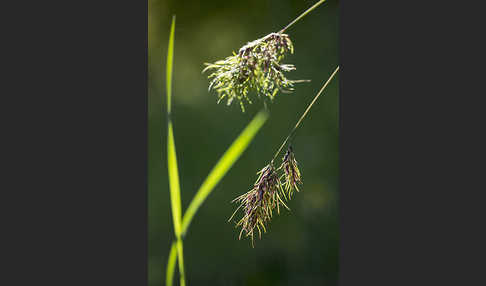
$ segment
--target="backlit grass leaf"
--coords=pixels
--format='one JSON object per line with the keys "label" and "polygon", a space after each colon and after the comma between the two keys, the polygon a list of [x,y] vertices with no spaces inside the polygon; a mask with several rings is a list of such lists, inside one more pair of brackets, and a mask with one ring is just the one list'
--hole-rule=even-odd
{"label": "backlit grass leaf", "polygon": [[227,150],[213,168],[200,187],[184,215],[182,223],[182,234],[184,236],[196,212],[215,187],[238,159],[252,141],[254,137],[263,125],[269,116],[267,111],[263,110],[257,114],[236,139]]}
{"label": "backlit grass leaf", "polygon": [[176,244],[177,243],[173,242],[171,248],[166,269],[166,285],[169,286],[169,285],[173,285],[173,276],[175,268],[175,265],[177,257],[177,251]]}
{"label": "backlit grass leaf", "polygon": [[171,108],[172,86],[172,82],[173,60],[174,49],[175,27],[175,18],[176,20],[175,14],[172,19],[172,23],[171,27],[169,40],[168,47],[167,59],[166,68],[166,82],[167,104],[167,111],[169,115],[171,112]]}
{"label": "backlit grass leaf", "polygon": [[172,123],[173,122],[169,121],[167,143],[167,149],[168,171],[170,190],[170,195],[174,229],[176,237],[179,237],[181,233],[181,207],[180,186],[176,153],[173,131]]}
{"label": "backlit grass leaf", "polygon": [[166,282],[171,282],[166,285],[172,285],[175,259],[178,257],[180,278],[180,285],[185,286],[185,275],[183,260],[183,248],[181,236],[181,204],[180,185],[174,136],[173,126],[171,116],[172,81],[174,44],[175,24],[175,16],[173,16],[169,41],[166,68],[166,80],[168,124],[167,147],[167,159],[169,182],[171,206],[175,234],[177,241],[177,255],[171,250],[167,267],[167,273]]}

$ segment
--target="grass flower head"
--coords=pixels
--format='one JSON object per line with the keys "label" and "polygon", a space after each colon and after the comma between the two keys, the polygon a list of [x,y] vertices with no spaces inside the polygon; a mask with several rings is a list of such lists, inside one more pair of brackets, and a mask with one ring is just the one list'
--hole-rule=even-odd
{"label": "grass flower head", "polygon": [[209,90],[213,89],[217,91],[218,95],[218,103],[222,100],[226,98],[228,106],[236,99],[238,101],[243,112],[245,112],[244,101],[250,104],[253,103],[249,97],[249,92],[255,92],[260,97],[273,101],[278,91],[287,92],[293,91],[293,84],[302,81],[296,80],[290,80],[285,77],[284,72],[288,72],[296,69],[294,65],[280,63],[288,52],[293,53],[293,46],[292,42],[287,34],[277,33],[271,33],[264,37],[248,43],[240,49],[238,53],[224,59],[211,64],[206,62],[207,67],[202,71],[215,70],[207,77],[212,80],[209,85]]}
{"label": "grass flower head", "polygon": [[294,189],[299,191],[297,184],[302,184],[301,174],[299,169],[298,164],[295,158],[295,155],[291,146],[289,146],[288,150],[282,159],[282,163],[279,169],[283,169],[285,173],[284,175],[285,179],[285,189],[290,199],[292,195]]}
{"label": "grass flower head", "polygon": [[240,240],[244,232],[246,237],[250,237],[253,245],[255,230],[257,230],[260,238],[262,230],[266,233],[266,223],[270,221],[273,213],[273,209],[277,208],[277,212],[279,213],[281,204],[288,209],[287,207],[280,197],[279,192],[283,195],[283,189],[275,169],[271,163],[257,173],[259,176],[251,190],[232,201],[240,204],[229,220],[230,221],[239,209],[243,207],[244,213],[242,218],[237,222],[236,227],[241,226],[241,230],[239,236]]}

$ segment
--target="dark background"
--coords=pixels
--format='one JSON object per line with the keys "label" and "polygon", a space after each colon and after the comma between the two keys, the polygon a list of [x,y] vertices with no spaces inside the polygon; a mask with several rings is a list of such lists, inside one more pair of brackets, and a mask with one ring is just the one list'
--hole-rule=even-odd
{"label": "dark background", "polygon": [[[286,31],[294,43],[295,53],[285,58],[284,62],[295,64],[298,70],[288,73],[288,77],[294,79],[311,79],[310,83],[297,84],[294,94],[279,94],[270,108],[271,116],[247,150],[212,193],[196,214],[184,241],[186,278],[191,285],[336,285],[338,276],[339,223],[338,219],[339,179],[339,72],[304,121],[295,138],[293,146],[302,171],[304,184],[301,190],[287,205],[293,210],[274,217],[262,239],[255,241],[255,248],[251,248],[249,240],[238,240],[238,231],[227,220],[236,206],[229,201],[249,190],[256,177],[256,172],[266,165],[317,92],[339,63],[338,1],[327,1]],[[170,206],[166,164],[165,67],[171,16],[176,15],[174,72],[173,77],[173,116],[181,185],[183,212],[212,167],[230,144],[263,105],[258,99],[242,114],[236,104],[228,107],[223,104],[217,105],[215,92],[207,92],[208,83],[207,74],[201,74],[204,62],[213,62],[226,57],[248,42],[280,30],[317,1],[151,1],[149,5],[148,119],[149,125],[148,166],[149,192],[148,197],[149,229],[148,263],[149,285],[163,285],[165,281],[165,270],[170,243],[174,237]]]}

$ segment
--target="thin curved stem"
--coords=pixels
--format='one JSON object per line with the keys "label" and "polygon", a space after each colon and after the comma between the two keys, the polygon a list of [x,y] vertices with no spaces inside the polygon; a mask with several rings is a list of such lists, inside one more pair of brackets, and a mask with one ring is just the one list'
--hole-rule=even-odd
{"label": "thin curved stem", "polygon": [[291,138],[294,134],[300,125],[303,120],[306,116],[311,108],[319,97],[330,82],[338,71],[339,70],[339,66],[337,66],[333,73],[331,75],[322,87],[314,98],[298,121],[284,141],[283,143],[275,154],[272,160],[272,163],[279,154],[283,148]]}
{"label": "thin curved stem", "polygon": [[284,28],[278,32],[280,34],[284,32],[287,29],[297,22],[306,15],[310,12],[316,8],[321,4],[325,2],[327,0],[320,0],[315,4],[300,15],[290,23]]}

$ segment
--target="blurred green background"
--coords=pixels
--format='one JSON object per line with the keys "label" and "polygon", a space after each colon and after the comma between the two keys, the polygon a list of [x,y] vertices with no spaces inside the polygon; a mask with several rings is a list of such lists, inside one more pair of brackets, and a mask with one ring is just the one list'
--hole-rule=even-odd
{"label": "blurred green background", "polygon": [[[310,83],[297,84],[294,94],[278,94],[274,103],[269,106],[270,117],[248,148],[198,211],[184,241],[186,276],[189,285],[336,285],[338,280],[339,232],[338,187],[339,165],[338,131],[339,73],[333,80],[304,121],[293,143],[294,150],[302,171],[304,185],[288,204],[292,211],[284,211],[278,216],[274,216],[261,240],[256,239],[254,249],[247,239],[238,240],[238,230],[227,220],[236,206],[230,201],[250,189],[256,178],[256,172],[267,164],[307,106],[338,64],[338,13],[338,1],[327,1],[286,31],[294,43],[295,53],[285,58],[284,62],[295,64],[298,70],[288,73],[289,79],[311,79]],[[201,74],[204,62],[213,62],[226,57],[248,42],[280,30],[318,0],[304,0],[190,1],[149,0],[149,77],[148,81],[149,95],[148,117],[149,131],[148,224],[149,230],[148,261],[150,286],[165,285],[165,269],[171,241],[174,237],[170,206],[166,161],[165,66],[171,16],[176,13],[175,46],[173,90],[173,116],[181,185],[183,213],[202,182],[221,155],[263,105],[258,99],[242,114],[237,103],[229,107],[223,104],[217,105],[215,92],[207,92],[208,85],[207,74]]]}

